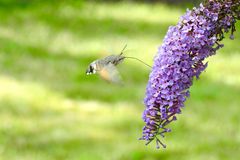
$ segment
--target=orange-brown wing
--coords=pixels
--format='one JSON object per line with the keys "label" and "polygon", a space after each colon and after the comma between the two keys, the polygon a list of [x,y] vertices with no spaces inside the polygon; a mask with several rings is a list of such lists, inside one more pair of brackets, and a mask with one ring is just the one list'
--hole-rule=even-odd
{"label": "orange-brown wing", "polygon": [[121,77],[117,69],[114,64],[110,63],[109,64],[103,67],[102,68],[99,72],[98,72],[101,78],[107,81],[112,83],[116,83],[120,84],[122,82]]}

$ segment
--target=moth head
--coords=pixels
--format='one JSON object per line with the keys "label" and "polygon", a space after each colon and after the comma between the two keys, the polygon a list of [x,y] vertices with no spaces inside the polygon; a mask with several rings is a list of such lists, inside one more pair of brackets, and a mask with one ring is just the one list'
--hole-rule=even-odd
{"label": "moth head", "polygon": [[96,64],[95,63],[91,63],[88,67],[86,71],[87,76],[88,75],[97,73],[96,72]]}

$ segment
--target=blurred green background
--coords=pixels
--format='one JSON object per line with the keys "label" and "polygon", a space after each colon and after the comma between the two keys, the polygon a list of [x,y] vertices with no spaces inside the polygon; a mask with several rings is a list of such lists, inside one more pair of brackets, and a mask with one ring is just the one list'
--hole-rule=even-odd
{"label": "blurred green background", "polygon": [[[200,81],[195,81],[191,91],[191,96],[188,100],[183,112],[175,123],[171,124],[172,132],[168,134],[164,141],[167,145],[167,149],[156,150],[154,142],[148,146],[139,140],[144,124],[141,118],[144,109],[143,100],[150,69],[132,60],[126,61],[118,67],[125,81],[125,86],[121,87],[104,82],[97,75],[86,76],[85,71],[88,64],[95,59],[114,53],[118,54],[125,44],[129,44],[125,55],[139,58],[152,65],[154,56],[169,26],[177,23],[178,19],[185,11],[187,6],[191,7],[194,3],[175,5],[175,3],[155,3],[130,1],[110,2],[99,1],[53,0],[49,1],[31,0],[0,0],[0,144],[0,160],[7,160],[113,160],[153,160],[157,159],[166,160],[203,160],[235,160],[240,159],[240,64],[240,31],[237,32],[234,41],[227,39],[222,42],[226,45],[213,57],[209,58],[209,67],[201,76]],[[239,23],[237,27],[240,30]]]}

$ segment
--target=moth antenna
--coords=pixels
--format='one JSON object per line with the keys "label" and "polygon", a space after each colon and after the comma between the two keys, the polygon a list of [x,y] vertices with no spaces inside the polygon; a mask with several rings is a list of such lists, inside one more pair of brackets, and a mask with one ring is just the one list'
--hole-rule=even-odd
{"label": "moth antenna", "polygon": [[135,57],[123,57],[125,58],[134,59],[138,61],[151,68],[153,67],[149,65],[143,61]]}
{"label": "moth antenna", "polygon": [[120,57],[122,55],[124,50],[126,49],[127,45],[128,44],[126,44],[120,53]]}

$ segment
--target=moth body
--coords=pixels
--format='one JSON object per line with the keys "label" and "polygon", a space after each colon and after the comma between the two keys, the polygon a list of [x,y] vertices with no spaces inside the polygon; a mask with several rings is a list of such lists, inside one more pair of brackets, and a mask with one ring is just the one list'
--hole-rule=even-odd
{"label": "moth body", "polygon": [[122,56],[123,52],[127,46],[126,44],[125,46],[119,55],[111,55],[101,59],[96,60],[91,63],[90,64],[87,69],[86,72],[87,75],[92,74],[98,73],[100,76],[100,77],[109,82],[122,84],[121,83],[121,77],[116,67],[118,64],[122,63],[124,59],[128,58],[130,59],[134,59],[139,61],[147,66],[151,68],[152,67],[139,59],[134,57],[130,57]]}
{"label": "moth body", "polygon": [[109,82],[118,83],[122,82],[121,81],[121,78],[117,70],[116,66],[122,62],[123,62],[124,58],[124,56],[118,55],[112,55],[105,57],[106,58],[96,60],[91,63],[90,64],[87,69],[86,72],[87,75],[92,74],[98,73],[100,76],[100,77]]}

